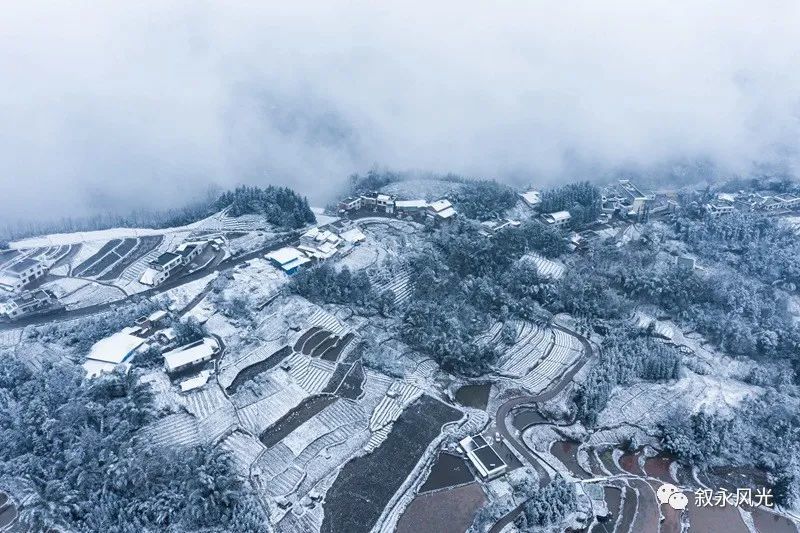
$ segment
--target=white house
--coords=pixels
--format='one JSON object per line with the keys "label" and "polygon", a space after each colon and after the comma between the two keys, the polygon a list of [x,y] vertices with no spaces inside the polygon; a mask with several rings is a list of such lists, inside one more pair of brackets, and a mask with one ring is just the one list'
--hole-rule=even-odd
{"label": "white house", "polygon": [[459,446],[464,452],[481,477],[485,479],[490,479],[503,474],[507,469],[507,465],[503,460],[480,434],[473,437],[466,437],[459,442]]}
{"label": "white house", "polygon": [[541,192],[536,190],[529,190],[519,194],[525,204],[529,207],[533,208],[537,206],[541,203]]}
{"label": "white house", "polygon": [[117,365],[124,364],[130,359],[132,355],[144,345],[146,340],[133,334],[138,328],[129,327],[95,343],[92,347],[89,355],[83,366],[89,379],[112,371]]}
{"label": "white house", "polygon": [[140,278],[140,282],[146,285],[155,286],[160,284],[170,277],[171,273],[178,268],[184,265],[184,260],[181,254],[170,252],[165,252],[149,263],[148,268],[142,274]]}
{"label": "white house", "polygon": [[274,265],[281,269],[289,275],[296,273],[303,266],[309,263],[310,259],[299,249],[292,247],[284,247],[266,254],[266,258],[270,260]]}
{"label": "white house", "polygon": [[453,219],[457,214],[450,201],[445,199],[444,199],[429,203],[426,213],[429,219],[438,222]]}
{"label": "white house", "polygon": [[0,289],[11,292],[15,292],[21,290],[26,285],[32,281],[44,275],[46,271],[45,263],[29,258],[25,258],[4,268],[0,273]]}
{"label": "white house", "polygon": [[181,256],[183,265],[188,265],[191,261],[202,253],[206,246],[207,242],[187,242],[179,245],[176,249],[176,253]]}
{"label": "white house", "polygon": [[556,212],[544,214],[541,216],[545,223],[552,225],[558,226],[562,226],[566,224],[570,221],[571,217],[570,213],[567,211],[560,211]]}
{"label": "white house", "polygon": [[341,234],[341,238],[346,242],[352,244],[357,244],[366,240],[366,237],[358,227],[354,227],[346,231]]}
{"label": "white house", "polygon": [[168,373],[174,373],[211,360],[221,350],[217,340],[211,337],[206,337],[200,340],[167,352],[163,354],[165,369]]}
{"label": "white house", "polygon": [[15,319],[42,311],[50,309],[56,305],[58,301],[56,297],[50,290],[38,289],[31,291],[24,291],[17,296],[4,303],[0,303],[0,315],[4,315],[11,319]]}

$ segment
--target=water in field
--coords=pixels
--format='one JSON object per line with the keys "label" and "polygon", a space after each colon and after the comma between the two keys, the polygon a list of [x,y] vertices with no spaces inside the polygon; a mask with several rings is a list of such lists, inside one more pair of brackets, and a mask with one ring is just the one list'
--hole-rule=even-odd
{"label": "water in field", "polygon": [[491,383],[487,383],[483,384],[467,385],[458,389],[455,394],[456,400],[462,405],[482,410],[486,409],[492,385]]}
{"label": "water in field", "polygon": [[437,490],[444,488],[463,484],[474,480],[474,477],[466,461],[463,457],[442,451],[439,455],[429,474],[427,479],[420,489],[420,493]]}

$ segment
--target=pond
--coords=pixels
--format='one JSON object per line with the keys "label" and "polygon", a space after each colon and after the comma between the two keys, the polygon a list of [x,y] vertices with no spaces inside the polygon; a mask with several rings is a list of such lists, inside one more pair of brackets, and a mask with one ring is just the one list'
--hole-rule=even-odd
{"label": "pond", "polygon": [[474,480],[474,477],[466,461],[463,457],[442,451],[439,455],[429,474],[427,479],[419,490],[420,493],[431,491],[463,484]]}
{"label": "pond", "polygon": [[521,432],[528,427],[534,424],[541,424],[549,422],[535,407],[520,408],[512,414],[512,425]]}
{"label": "pond", "polygon": [[483,384],[464,385],[456,391],[455,396],[456,401],[465,406],[477,409],[484,410],[486,409],[492,385],[491,383],[487,383]]}
{"label": "pond", "polygon": [[550,453],[562,462],[575,477],[583,479],[591,477],[580,465],[577,458],[577,455],[580,443],[573,441],[557,441],[551,444]]}

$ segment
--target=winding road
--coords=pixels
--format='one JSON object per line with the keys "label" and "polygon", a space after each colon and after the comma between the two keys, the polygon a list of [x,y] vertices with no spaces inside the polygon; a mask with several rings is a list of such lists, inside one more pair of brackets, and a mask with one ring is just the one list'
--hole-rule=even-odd
{"label": "winding road", "polygon": [[[553,324],[552,327],[576,338],[581,342],[583,349],[583,354],[579,361],[574,365],[556,382],[540,394],[521,396],[508,400],[499,407],[495,415],[495,424],[497,432],[534,468],[540,478],[540,485],[544,485],[550,482],[550,474],[543,465],[547,465],[551,470],[556,470],[547,461],[536,452],[528,447],[521,439],[516,436],[514,428],[509,429],[507,422],[510,412],[519,407],[548,401],[561,392],[594,354],[594,349],[589,340],[577,333],[562,326]],[[523,502],[502,518],[490,529],[490,533],[498,533],[516,518],[523,509],[526,502]]]}

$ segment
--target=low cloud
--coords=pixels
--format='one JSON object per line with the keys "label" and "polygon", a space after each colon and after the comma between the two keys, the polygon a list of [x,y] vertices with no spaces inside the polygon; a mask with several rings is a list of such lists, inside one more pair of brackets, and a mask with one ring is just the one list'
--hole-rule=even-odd
{"label": "low cloud", "polygon": [[424,172],[452,172],[528,183],[553,183],[565,178],[585,178],[618,168],[655,169],[672,161],[708,161],[723,173],[746,173],[763,164],[795,171],[800,130],[800,4],[794,1],[696,1],[663,1],[438,3],[297,2],[220,2],[168,1],[77,6],[74,2],[30,2],[5,7],[0,24],[0,67],[4,82],[0,94],[0,219],[50,218],[110,210],[168,206],[203,195],[211,185],[250,183],[292,185],[322,204],[349,174],[377,166]]}

